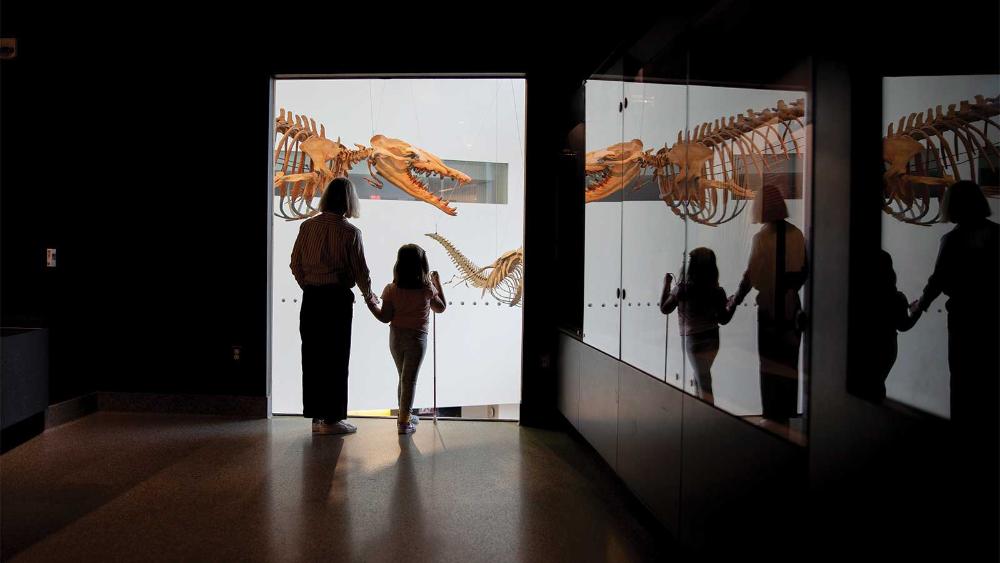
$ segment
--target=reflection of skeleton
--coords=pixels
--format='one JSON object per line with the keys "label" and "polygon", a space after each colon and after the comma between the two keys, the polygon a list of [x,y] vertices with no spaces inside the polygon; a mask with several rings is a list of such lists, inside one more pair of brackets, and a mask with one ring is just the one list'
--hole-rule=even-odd
{"label": "reflection of skeleton", "polygon": [[312,207],[312,199],[321,195],[331,180],[338,177],[346,177],[351,168],[363,160],[367,161],[372,178],[365,180],[379,189],[384,185],[375,174],[381,176],[413,197],[431,204],[450,215],[456,215],[458,210],[449,206],[449,202],[431,193],[418,177],[435,175],[455,180],[454,189],[470,181],[470,176],[447,166],[436,156],[401,140],[378,135],[371,137],[371,148],[356,144],[357,149],[349,149],[338,141],[327,139],[322,123],[317,131],[315,120],[287,112],[282,107],[275,123],[275,133],[281,136],[275,145],[274,164],[284,155],[281,170],[275,173],[273,183],[279,193],[280,201],[277,215],[290,220],[302,219],[316,214],[317,210]]}
{"label": "reflection of skeleton", "polygon": [[[777,157],[789,158],[791,154],[801,154],[800,136],[803,129],[804,99],[788,104],[779,99],[776,108],[759,111],[747,110],[746,114],[717,120],[696,126],[693,132],[679,132],[677,142],[671,147],[665,146],[654,154],[651,149],[644,152],[641,141],[636,139],[597,151],[588,152],[586,156],[587,202],[597,201],[623,189],[649,167],[659,188],[660,197],[676,214],[710,226],[715,226],[729,221],[740,213],[754,193],[749,185],[749,174],[761,175],[767,170],[769,161]],[[639,189],[645,182],[641,182],[633,189]],[[735,201],[729,208],[730,197]]]}
{"label": "reflection of skeleton", "polygon": [[586,152],[585,170],[588,183],[586,187],[585,199],[586,203],[601,200],[616,192],[621,190],[638,176],[648,156],[642,151],[643,145],[640,139],[634,139],[630,141],[614,145],[602,150]]}
{"label": "reflection of skeleton", "polygon": [[[943,112],[941,106],[901,118],[896,127],[891,122],[883,141],[883,159],[886,164],[884,175],[884,211],[903,222],[925,226],[936,223],[940,218],[940,210],[929,219],[932,186],[945,187],[962,179],[960,165],[968,163],[969,179],[976,182],[976,170],[981,160],[986,162],[990,169],[996,173],[1000,153],[988,134],[989,125],[1000,128],[990,117],[1000,114],[1000,96],[991,98],[976,95],[975,102],[961,101],[958,110],[954,104],[949,105],[947,113]],[[984,186],[984,192],[994,197],[1000,195],[996,186]],[[945,132],[953,135],[955,150],[945,137]],[[965,148],[964,156],[957,148],[959,143]],[[974,124],[981,121],[983,125],[981,129]],[[940,175],[929,175],[932,170],[937,171]]]}
{"label": "reflection of skeleton", "polygon": [[426,234],[443,246],[459,270],[458,283],[466,283],[483,290],[483,295],[488,290],[497,301],[513,306],[520,305],[523,289],[523,248],[506,252],[491,264],[483,267],[479,267],[466,257],[448,240],[437,234]]}

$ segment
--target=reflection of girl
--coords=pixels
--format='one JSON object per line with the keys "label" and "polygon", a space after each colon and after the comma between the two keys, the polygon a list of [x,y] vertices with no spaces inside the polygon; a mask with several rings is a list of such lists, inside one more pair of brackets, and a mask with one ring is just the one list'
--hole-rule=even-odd
{"label": "reflection of girl", "polygon": [[872,288],[876,295],[873,301],[878,308],[868,320],[874,325],[872,333],[878,340],[873,347],[875,353],[870,362],[871,371],[867,371],[866,376],[856,383],[857,387],[851,390],[856,394],[875,401],[884,400],[886,393],[885,383],[897,357],[897,333],[910,330],[920,317],[920,312],[909,314],[907,296],[897,289],[897,279],[891,255],[882,249],[874,268]]}
{"label": "reflection of girl", "polygon": [[383,305],[380,307],[371,301],[368,302],[369,308],[375,317],[384,323],[390,323],[390,350],[398,371],[399,381],[397,392],[399,405],[398,422],[398,434],[414,433],[417,420],[411,414],[419,368],[425,355],[430,315],[431,311],[442,313],[446,307],[440,282],[437,272],[430,272],[425,251],[419,245],[407,244],[399,249],[393,273],[393,282],[386,286],[382,295]]}
{"label": "reflection of girl", "polygon": [[711,375],[711,369],[719,349],[719,325],[729,323],[735,309],[727,308],[726,292],[718,284],[719,273],[714,252],[710,248],[700,247],[689,252],[689,263],[678,286],[672,288],[673,276],[667,273],[660,303],[661,313],[668,314],[679,306],[678,321],[688,359],[695,371],[695,382],[699,397],[710,403],[714,402]]}

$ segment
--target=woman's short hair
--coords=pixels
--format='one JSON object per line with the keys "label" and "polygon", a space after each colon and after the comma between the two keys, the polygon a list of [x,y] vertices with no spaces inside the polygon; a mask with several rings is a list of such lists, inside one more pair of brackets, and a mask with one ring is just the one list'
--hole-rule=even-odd
{"label": "woman's short hair", "polygon": [[770,184],[765,184],[756,192],[751,212],[753,223],[768,223],[782,220],[789,217],[783,194],[777,186]]}
{"label": "woman's short hair", "polygon": [[320,200],[319,209],[322,212],[330,212],[343,215],[348,218],[355,218],[360,217],[360,202],[355,188],[352,182],[346,177],[342,177],[332,180],[323,193]]}
{"label": "woman's short hair", "polygon": [[941,219],[946,222],[959,223],[986,218],[992,214],[989,205],[979,185],[969,180],[963,180],[953,184],[946,189],[941,205]]}

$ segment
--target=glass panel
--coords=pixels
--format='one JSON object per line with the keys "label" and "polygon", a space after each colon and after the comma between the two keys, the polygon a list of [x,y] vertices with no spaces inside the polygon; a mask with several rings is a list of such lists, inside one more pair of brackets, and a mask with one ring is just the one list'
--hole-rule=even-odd
{"label": "glass panel", "polygon": [[[805,444],[805,406],[804,347],[808,322],[805,291],[808,275],[810,140],[806,117],[810,64],[794,54],[764,70],[767,80],[705,52],[657,51],[651,41],[626,53],[625,58],[642,70],[624,79],[620,94],[625,101],[620,119],[615,113],[619,88],[615,80],[592,80],[587,83],[587,126],[588,176],[599,182],[619,171],[615,191],[588,199],[586,210],[585,341],[650,374],[793,441]],[[619,122],[622,130],[620,144],[612,145]],[[620,247],[608,239],[620,228]],[[620,314],[607,310],[620,301]],[[700,76],[691,74],[695,64],[702,68]]]}
{"label": "glass panel", "polygon": [[[961,433],[997,429],[998,333],[998,271],[1000,264],[995,218],[1000,212],[997,147],[1000,141],[996,118],[1000,110],[996,93],[1000,92],[1000,75],[896,77],[883,80],[883,106],[884,212],[882,218],[882,252],[873,276],[873,289],[879,291],[884,309],[871,317],[882,328],[875,368],[849,381],[852,392],[878,402],[886,397],[962,424]],[[944,213],[951,185],[960,180],[971,180],[977,184],[955,184],[949,223]],[[992,219],[982,217],[988,211]]]}
{"label": "glass panel", "polygon": [[683,168],[675,171],[673,196],[687,216],[687,259],[676,290],[685,351],[685,389],[733,414],[752,416],[767,426],[798,424],[803,411],[802,334],[804,323],[802,288],[806,278],[806,209],[804,197],[808,190],[806,171],[807,131],[805,127],[806,92],[799,90],[757,89],[691,85],[689,90],[688,139],[673,148],[679,154],[685,154]]}
{"label": "glass panel", "polygon": [[[483,418],[517,418],[521,379],[524,170],[525,80],[515,79],[326,79],[322,80],[277,80],[275,87],[275,112],[289,112],[286,130],[294,125],[296,137],[277,146],[276,173],[308,175],[316,168],[303,142],[324,137],[328,144],[339,138],[340,149],[359,150],[347,173],[361,197],[362,216],[349,221],[361,230],[374,293],[378,296],[391,281],[399,247],[412,242],[425,249],[431,270],[438,270],[448,305],[446,312],[432,318],[426,353],[418,377],[413,408],[425,409],[433,405],[436,378],[439,414]],[[273,233],[272,370],[273,412],[292,415],[302,412],[302,371],[299,314],[303,293],[289,271],[289,256],[304,218],[313,214],[325,186],[303,191],[305,183],[279,182],[275,185]],[[371,315],[355,287],[348,406],[351,412],[390,415],[397,407],[398,374],[388,347],[388,328]],[[282,127],[277,127],[276,144],[283,139]],[[310,118],[294,124],[295,116]],[[487,274],[472,271],[485,266]]]}
{"label": "glass panel", "polygon": [[668,173],[663,162],[664,149],[685,127],[686,88],[685,84],[664,84],[648,82],[626,82],[625,95],[628,102],[624,115],[625,142],[631,142],[636,153],[636,177],[624,191],[622,233],[622,276],[625,295],[622,305],[622,360],[672,384],[679,386],[683,369],[680,340],[677,325],[661,312],[660,307],[665,274],[669,272],[676,277],[683,259],[685,230],[683,217],[677,216],[669,202],[661,198],[661,190],[666,194]]}
{"label": "glass panel", "polygon": [[622,144],[623,100],[623,83],[617,77],[588,79],[585,87],[586,97],[586,168],[584,311],[584,342],[593,346],[615,357],[620,357],[621,316],[620,297],[621,287],[622,195],[626,169],[627,148]]}

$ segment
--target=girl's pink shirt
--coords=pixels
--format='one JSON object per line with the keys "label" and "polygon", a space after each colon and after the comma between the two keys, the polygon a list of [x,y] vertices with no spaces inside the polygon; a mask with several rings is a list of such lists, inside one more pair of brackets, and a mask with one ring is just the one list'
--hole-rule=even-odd
{"label": "girl's pink shirt", "polygon": [[390,326],[401,328],[417,330],[425,333],[429,331],[429,325],[431,309],[430,304],[432,298],[437,292],[431,288],[411,289],[398,288],[394,283],[389,283],[382,292],[383,310],[390,306],[393,310]]}

